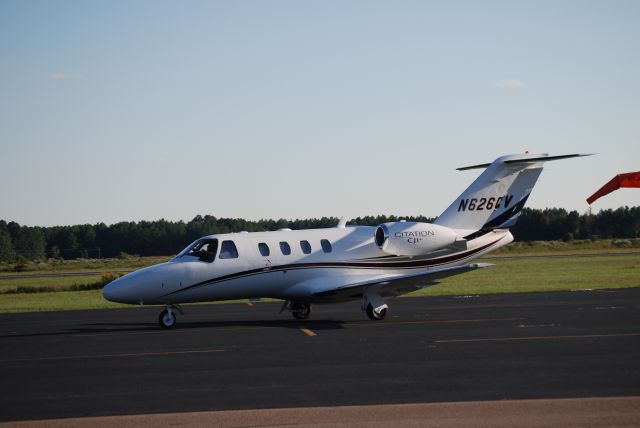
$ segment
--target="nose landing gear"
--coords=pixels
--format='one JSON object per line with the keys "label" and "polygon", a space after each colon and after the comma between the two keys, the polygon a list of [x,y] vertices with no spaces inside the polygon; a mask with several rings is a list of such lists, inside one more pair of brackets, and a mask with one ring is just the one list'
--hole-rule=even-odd
{"label": "nose landing gear", "polygon": [[299,320],[304,320],[309,318],[311,314],[311,305],[308,303],[297,302],[291,301],[285,301],[282,308],[280,312],[282,312],[285,310],[289,310],[293,316],[295,318]]}
{"label": "nose landing gear", "polygon": [[292,314],[296,319],[300,320],[304,320],[310,318],[311,312],[311,305],[307,303],[299,303],[295,304],[295,309],[291,310]]}
{"label": "nose landing gear", "polygon": [[176,323],[177,319],[174,310],[177,310],[182,316],[184,313],[178,306],[174,305],[167,305],[165,309],[160,312],[158,320],[160,325],[163,329],[169,329],[174,327]]}

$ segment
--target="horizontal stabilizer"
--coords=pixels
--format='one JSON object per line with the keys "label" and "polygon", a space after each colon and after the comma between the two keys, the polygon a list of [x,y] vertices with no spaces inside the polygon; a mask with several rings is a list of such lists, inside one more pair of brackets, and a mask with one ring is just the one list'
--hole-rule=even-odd
{"label": "horizontal stabilizer", "polygon": [[[590,156],[594,154],[569,154],[565,155],[550,156],[546,155],[535,157],[525,157],[513,159],[505,160],[504,159],[503,163],[508,164],[527,163],[532,162],[541,162],[564,159],[579,157]],[[481,169],[486,168],[493,163],[484,163],[486,164],[481,164],[458,168],[457,169],[458,171],[462,171],[474,169]]]}

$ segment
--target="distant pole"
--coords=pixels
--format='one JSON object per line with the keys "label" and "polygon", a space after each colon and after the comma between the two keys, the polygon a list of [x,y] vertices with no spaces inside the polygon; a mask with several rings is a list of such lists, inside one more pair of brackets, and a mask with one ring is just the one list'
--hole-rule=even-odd
{"label": "distant pole", "polygon": [[101,255],[100,248],[98,245],[98,259],[101,259]]}

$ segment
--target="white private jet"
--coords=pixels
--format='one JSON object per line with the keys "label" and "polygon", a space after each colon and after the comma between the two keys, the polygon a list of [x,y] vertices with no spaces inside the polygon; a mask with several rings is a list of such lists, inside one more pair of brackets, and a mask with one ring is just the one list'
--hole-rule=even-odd
{"label": "white private jet", "polygon": [[545,161],[584,156],[580,154],[555,156],[528,154],[501,156],[492,163],[464,167],[457,170],[486,169],[432,224],[400,221],[382,224],[376,227],[364,226],[347,227],[344,217],[335,228],[300,230],[281,229],[277,231],[249,233],[245,232],[213,235],[198,239],[169,261],[127,274],[104,287],[103,296],[110,301],[135,304],[160,304],[166,306],[159,316],[160,327],[171,328],[176,324],[175,310],[182,313],[179,304],[183,303],[250,298],[274,298],[284,300],[283,310],[288,309],[296,319],[308,319],[312,304],[333,303],[360,299],[363,309],[371,320],[383,320],[389,308],[384,300],[436,284],[443,278],[490,266],[485,263],[469,263],[474,259],[512,242],[510,230],[527,200],[542,170]]}

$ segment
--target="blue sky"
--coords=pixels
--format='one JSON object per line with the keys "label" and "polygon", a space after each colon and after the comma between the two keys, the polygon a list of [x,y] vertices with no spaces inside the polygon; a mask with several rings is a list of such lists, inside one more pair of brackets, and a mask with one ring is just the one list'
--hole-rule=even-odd
{"label": "blue sky", "polygon": [[[188,220],[197,214],[254,219],[387,214],[437,216],[475,178],[477,171],[457,172],[456,167],[489,161],[500,155],[527,151],[555,153],[592,152],[598,156],[548,163],[528,206],[587,210],[586,198],[616,173],[640,170],[640,2],[634,1],[414,1],[232,1],[222,2],[126,1],[2,1],[0,11],[0,218],[30,225],[53,225],[159,219]],[[626,188],[595,202],[593,210],[640,205],[640,190]]]}

